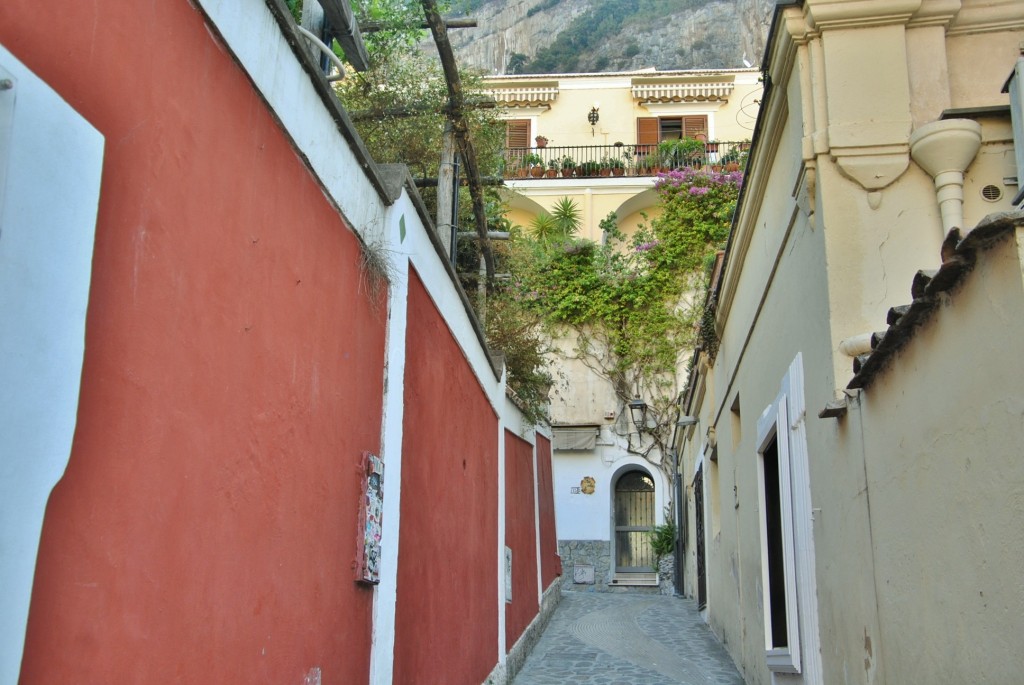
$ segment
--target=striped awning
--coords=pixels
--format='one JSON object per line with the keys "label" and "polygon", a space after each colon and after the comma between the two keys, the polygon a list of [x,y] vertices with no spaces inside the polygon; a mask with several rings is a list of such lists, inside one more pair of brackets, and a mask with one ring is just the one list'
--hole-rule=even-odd
{"label": "striped awning", "polygon": [[593,450],[596,446],[597,438],[600,433],[600,427],[594,423],[585,425],[552,426],[553,446],[554,450]]}
{"label": "striped awning", "polygon": [[554,102],[559,92],[556,85],[544,86],[497,88],[489,92],[501,107],[545,107],[550,108],[550,103]]}
{"label": "striped awning", "polygon": [[713,101],[726,102],[734,89],[734,82],[676,82],[642,83],[635,82],[632,86],[632,95],[642,103],[693,102]]}

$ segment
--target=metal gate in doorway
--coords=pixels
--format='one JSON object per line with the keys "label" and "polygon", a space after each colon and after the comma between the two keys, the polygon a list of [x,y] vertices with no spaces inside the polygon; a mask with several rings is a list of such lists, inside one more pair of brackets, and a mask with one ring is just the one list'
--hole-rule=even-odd
{"label": "metal gate in doorway", "polygon": [[696,554],[697,592],[698,608],[703,609],[706,605],[705,539],[704,523],[703,468],[697,470],[693,483],[695,512],[695,536]]}
{"label": "metal gate in doorway", "polygon": [[654,482],[651,476],[641,471],[631,471],[622,475],[616,483],[614,496],[616,572],[653,572],[655,561],[650,539],[650,533],[655,524],[655,493]]}

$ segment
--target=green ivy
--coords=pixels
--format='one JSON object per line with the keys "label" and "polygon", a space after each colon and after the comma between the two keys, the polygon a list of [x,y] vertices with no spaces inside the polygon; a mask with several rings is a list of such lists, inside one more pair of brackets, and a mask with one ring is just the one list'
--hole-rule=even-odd
{"label": "green ivy", "polygon": [[740,172],[726,174],[686,168],[661,176],[655,186],[661,202],[662,215],[644,225],[628,240],[617,227],[614,213],[600,223],[606,237],[603,245],[565,235],[558,239],[537,239],[520,231],[514,232],[507,260],[512,278],[499,295],[547,327],[551,336],[568,327],[576,335],[579,353],[591,360],[591,366],[608,378],[623,401],[640,389],[665,426],[675,397],[674,384],[681,356],[696,344],[701,312],[685,297],[701,287],[707,258],[724,245],[742,179]]}

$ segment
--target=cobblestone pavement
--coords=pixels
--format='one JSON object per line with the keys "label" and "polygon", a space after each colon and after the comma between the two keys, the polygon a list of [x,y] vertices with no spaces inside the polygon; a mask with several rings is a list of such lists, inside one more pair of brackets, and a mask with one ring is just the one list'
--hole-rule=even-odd
{"label": "cobblestone pavement", "polygon": [[745,685],[729,655],[700,618],[694,601],[668,596],[565,592],[549,624],[521,671],[513,681],[513,685],[562,685],[568,683],[585,685]]}

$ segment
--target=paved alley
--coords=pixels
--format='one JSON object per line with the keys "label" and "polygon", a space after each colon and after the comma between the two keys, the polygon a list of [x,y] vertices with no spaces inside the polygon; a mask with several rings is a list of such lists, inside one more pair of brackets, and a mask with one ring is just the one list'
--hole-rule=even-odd
{"label": "paved alley", "polygon": [[744,685],[743,681],[725,650],[700,618],[693,600],[658,595],[566,592],[541,638],[512,685],[561,685],[567,683],[588,685]]}

